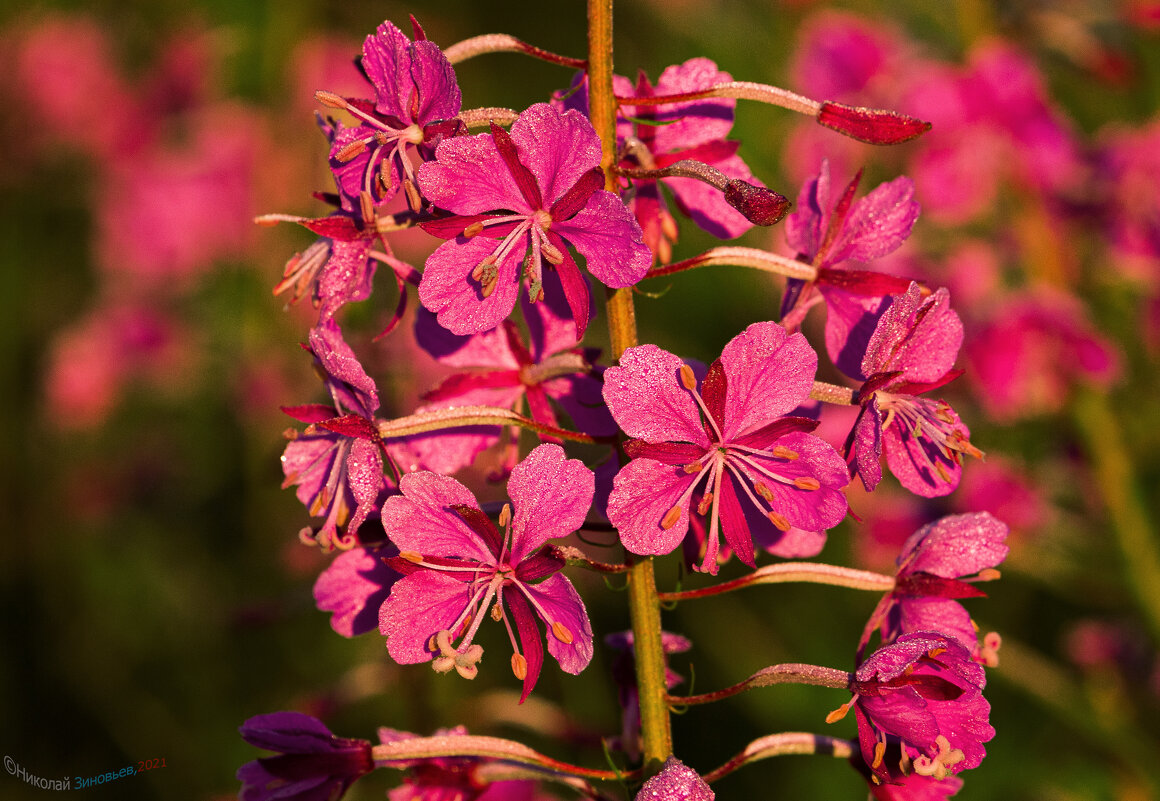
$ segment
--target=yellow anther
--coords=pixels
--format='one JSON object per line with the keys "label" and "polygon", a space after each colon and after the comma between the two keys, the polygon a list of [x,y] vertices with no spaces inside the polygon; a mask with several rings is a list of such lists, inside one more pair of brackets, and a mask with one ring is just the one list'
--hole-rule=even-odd
{"label": "yellow anther", "polygon": [[886,742],[879,741],[875,743],[873,760],[871,766],[872,769],[876,769],[883,765],[886,748]]}
{"label": "yellow anther", "polygon": [[400,551],[399,556],[402,558],[415,564],[421,564],[423,561],[423,556],[421,553],[414,551]]}
{"label": "yellow anther", "polygon": [[702,468],[701,464],[695,462],[693,463],[685,464],[682,469],[687,474],[692,474],[700,472]]}
{"label": "yellow anther", "polygon": [[373,198],[370,192],[366,191],[361,191],[359,197],[361,214],[364,221],[369,223],[374,221],[376,217]]}
{"label": "yellow anther", "polygon": [[365,151],[367,144],[365,139],[359,139],[351,142],[344,147],[335,155],[335,159],[340,162],[346,162],[351,160]]}
{"label": "yellow anther", "polygon": [[695,375],[691,367],[686,364],[682,364],[679,370],[682,384],[687,390],[695,391],[697,384]]}
{"label": "yellow anther", "polygon": [[705,515],[709,510],[713,501],[713,493],[707,492],[700,501],[696,510],[698,515]]}
{"label": "yellow anther", "polygon": [[414,212],[419,212],[422,208],[422,197],[414,182],[410,178],[406,178],[402,183],[405,195],[410,209]]}
{"label": "yellow anther", "polygon": [[315,92],[315,98],[322,104],[329,107],[337,109],[345,109],[348,105],[347,101],[341,96],[329,91],[321,90]]}
{"label": "yellow anther", "polygon": [[791,461],[796,460],[800,457],[799,453],[781,445],[777,445],[771,451],[772,455],[777,458],[786,459]]}
{"label": "yellow anther", "polygon": [[821,485],[817,479],[810,477],[799,477],[794,479],[793,484],[799,489],[811,491],[819,489]]}
{"label": "yellow anther", "polygon": [[513,673],[518,680],[525,680],[527,673],[527,661],[520,653],[513,653],[511,660],[511,668]]}
{"label": "yellow anther", "polygon": [[843,704],[836,709],[828,713],[825,718],[825,721],[828,725],[834,723],[844,718],[847,714],[853,703],[853,700]]}
{"label": "yellow anther", "polygon": [[498,519],[499,526],[502,528],[507,526],[511,520],[511,504],[505,503],[501,510]]}
{"label": "yellow anther", "polygon": [[551,626],[552,634],[559,640],[565,644],[572,644],[573,640],[573,636],[569,629],[563,624],[558,621],[554,621]]}
{"label": "yellow anther", "polygon": [[784,532],[789,531],[792,527],[792,525],[788,519],[779,513],[773,511],[769,511],[766,516],[779,530]]}
{"label": "yellow anther", "polygon": [[997,568],[985,568],[978,573],[975,578],[976,581],[990,581],[999,579],[1001,577],[1001,573]]}
{"label": "yellow anther", "polygon": [[494,621],[498,622],[502,620],[503,614],[501,605],[497,602],[491,609],[490,614],[491,617]]}
{"label": "yellow anther", "polygon": [[945,467],[941,463],[937,462],[934,465],[935,470],[943,481],[947,483],[951,483],[951,476]]}
{"label": "yellow anther", "polygon": [[771,504],[774,500],[774,495],[771,489],[763,482],[757,481],[754,486],[756,492],[765,500]]}
{"label": "yellow anther", "polygon": [[549,242],[544,242],[541,246],[541,251],[545,259],[550,263],[554,265],[558,265],[562,263],[564,259],[564,255],[556,246]]}
{"label": "yellow anther", "polygon": [[665,514],[660,523],[663,530],[668,530],[675,526],[679,520],[682,514],[682,508],[679,506],[674,506]]}

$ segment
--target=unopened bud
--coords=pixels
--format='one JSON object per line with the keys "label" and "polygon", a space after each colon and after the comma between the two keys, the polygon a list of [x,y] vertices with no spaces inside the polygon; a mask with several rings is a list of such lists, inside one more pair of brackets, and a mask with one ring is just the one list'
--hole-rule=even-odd
{"label": "unopened bud", "polygon": [[827,101],[822,103],[816,119],[819,124],[863,142],[882,145],[902,143],[920,136],[931,128],[931,123],[892,111],[851,106]]}
{"label": "unopened bud", "polygon": [[769,226],[782,220],[791,206],[790,201],[778,193],[764,187],[760,187],[738,179],[729,180],[724,191],[724,200],[755,225]]}

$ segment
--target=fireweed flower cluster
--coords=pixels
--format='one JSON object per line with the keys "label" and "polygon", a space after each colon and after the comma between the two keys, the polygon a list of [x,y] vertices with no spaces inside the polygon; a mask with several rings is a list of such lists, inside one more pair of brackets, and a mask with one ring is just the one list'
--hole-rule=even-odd
{"label": "fireweed flower cluster", "polygon": [[[619,737],[605,738],[618,763],[614,771],[568,764],[507,739],[442,729],[427,737],[382,729],[378,744],[335,737],[318,721],[295,712],[260,716],[242,726],[247,742],[282,753],[241,768],[244,798],[336,799],[361,775],[380,766],[406,772],[392,799],[534,797],[528,776],[566,783],[585,797],[605,797],[597,781],[630,781],[638,799],[712,799],[711,782],[749,763],[787,753],[827,753],[851,759],[878,797],[910,801],[947,797],[959,788],[958,771],[979,765],[992,732],[982,691],[995,643],[979,648],[959,599],[979,594],[973,582],[996,577],[1007,527],[987,514],[965,514],[922,528],[906,543],[895,577],[805,560],[816,556],[848,511],[845,490],[855,475],[873,490],[885,460],[906,488],[929,498],[955,489],[964,453],[977,455],[965,426],[947,404],[920,396],[952,380],[963,329],[946,293],[871,268],[906,241],[919,215],[910,179],[897,177],[856,200],[860,176],[833,193],[827,162],[802,190],[785,232],[796,259],[738,247],[717,248],[686,261],[670,262],[677,234],[659,182],[698,225],[723,239],[782,219],[790,203],[752,176],[728,135],[737,99],[765,101],[812,117],[824,126],[877,145],[906,141],[930,126],[903,114],[806,98],[778,88],[735,80],[705,58],[666,68],[657,83],[612,77],[608,50],[594,43],[588,62],[553,54],[503,34],[480,35],[441,51],[415,22],[411,39],[387,21],[365,42],[360,63],[373,96],[362,100],[319,91],[318,101],[354,120],[322,119],[335,185],[331,214],[315,218],[270,215],[261,221],[294,220],[322,237],[289,264],[279,288],[311,295],[320,310],[307,342],[331,402],[284,408],[307,429],[293,434],[282,460],[287,483],[322,525],[302,539],[344,549],[314,583],[314,597],[338,634],[351,638],[378,628],[391,659],[473,679],[484,662],[479,628],[489,616],[508,636],[522,704],[535,689],[548,653],[568,675],[593,664],[595,637],[586,607],[565,567],[626,575],[632,630],[605,640],[623,653],[610,670],[624,711]],[[883,593],[860,642],[850,644],[856,672],[802,664],[770,665],[730,688],[681,698],[667,658],[692,648],[688,638],[661,630],[661,603],[689,602],[758,583],[813,582]],[[781,322],[754,322],[730,340],[707,368],[686,361],[657,343],[636,342],[631,290],[641,279],[731,261],[787,276]],[[853,696],[830,720],[853,708],[858,739],[790,732],[759,737],[721,767],[702,774],[675,758],[669,727],[669,711],[788,681],[826,686]],[[401,293],[386,336],[407,310],[408,284],[418,288],[414,359],[429,358],[454,372],[424,394],[418,409],[381,408],[378,388],[338,326],[345,304],[370,297],[375,265],[389,264]],[[453,67],[480,54],[510,50],[581,71],[571,93],[515,110],[464,108]],[[828,307],[824,351],[857,387],[817,382],[818,355],[801,329],[808,310],[822,301]],[[853,407],[858,416],[844,457],[819,436],[811,400]],[[687,591],[659,592],[652,560],[682,547],[707,584]],[[608,364],[583,340],[596,309],[588,275],[607,286],[612,353]],[[458,470],[480,465],[483,450],[498,451],[510,504],[482,505],[483,485]],[[442,239],[420,270],[396,258],[387,240],[405,227]],[[585,528],[613,537],[600,558],[562,539]],[[750,570],[728,582],[712,579],[732,553]],[[406,380],[411,355],[388,364],[390,386]],[[608,524],[590,515],[599,473]],[[402,193],[407,208],[388,214],[387,204]],[[862,660],[876,629],[881,648]],[[594,3],[593,26],[609,21]]]}

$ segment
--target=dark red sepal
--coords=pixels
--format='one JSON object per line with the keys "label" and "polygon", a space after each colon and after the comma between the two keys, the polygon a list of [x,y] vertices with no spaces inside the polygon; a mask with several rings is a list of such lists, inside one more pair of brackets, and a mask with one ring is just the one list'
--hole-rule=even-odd
{"label": "dark red sepal", "polygon": [[553,232],[548,232],[549,241],[562,253],[563,261],[555,268],[560,279],[565,297],[574,320],[577,341],[582,340],[590,319],[591,301],[588,285],[571,255],[564,240]]}
{"label": "dark red sepal", "polygon": [[337,412],[334,407],[321,404],[306,404],[295,406],[280,406],[281,411],[299,421],[307,424],[318,423],[335,417]]}
{"label": "dark red sepal", "polygon": [[504,598],[510,610],[511,615],[515,623],[521,650],[526,662],[526,672],[519,704],[524,702],[536,684],[544,662],[544,648],[539,627],[536,622],[536,617],[523,593],[517,590],[504,593]]}
{"label": "dark red sepal", "polygon": [[891,371],[887,372],[877,373],[869,377],[857,391],[855,397],[859,403],[864,404],[873,396],[875,392],[887,386],[892,381],[902,375],[902,371]]}
{"label": "dark red sepal", "polygon": [[866,270],[852,270],[824,267],[819,269],[816,280],[818,284],[837,288],[851,295],[873,297],[882,297],[906,292],[914,279]]}
{"label": "dark red sepal", "polygon": [[531,170],[520,161],[517,147],[507,131],[492,121],[490,124],[493,137],[497,150],[503,160],[522,195],[532,210],[539,210],[543,208],[543,202],[541,192],[535,177]]}
{"label": "dark red sepal", "polygon": [[929,382],[909,382],[897,385],[891,389],[894,392],[902,394],[917,395],[937,389],[953,381],[965,373],[964,369],[952,369],[935,381]]}
{"label": "dark red sepal", "polygon": [[748,447],[764,449],[769,447],[778,439],[790,433],[797,432],[811,433],[819,426],[819,421],[804,417],[788,416],[779,419],[762,427],[738,437],[733,440],[736,444]]}
{"label": "dark red sepal", "polygon": [[923,572],[916,572],[897,579],[893,594],[898,595],[916,597],[934,597],[948,599],[960,599],[978,597],[986,597],[986,593],[973,584],[955,579],[944,578]]}
{"label": "dark red sepal", "polygon": [[[724,431],[727,387],[727,377],[721,361],[719,357],[710,366],[701,384],[700,391],[702,398],[712,417],[719,431]],[[717,436],[710,425],[705,425],[705,432],[711,441],[717,441]]]}
{"label": "dark red sepal", "polygon": [[482,538],[494,556],[499,559],[503,544],[503,539],[495,525],[487,515],[479,509],[465,504],[455,504],[450,506],[451,510],[457,515],[477,534]]}
{"label": "dark red sepal", "polygon": [[361,415],[354,413],[318,422],[317,425],[323,428],[348,437],[379,442],[380,437],[378,430],[371,421]]}
{"label": "dark red sepal", "polygon": [[569,219],[582,209],[594,193],[604,187],[605,180],[603,170],[598,166],[584,173],[570,189],[554,203],[549,211],[553,221],[561,221]]}
{"label": "dark red sepal", "polygon": [[545,545],[535,553],[527,557],[516,566],[516,577],[522,582],[538,582],[562,570],[566,564],[566,560],[551,545]]}
{"label": "dark red sepal", "polygon": [[630,439],[624,443],[625,452],[631,458],[646,458],[670,465],[679,466],[697,461],[705,453],[705,449],[700,446],[686,443],[665,442],[661,443],[649,443],[642,440]]}

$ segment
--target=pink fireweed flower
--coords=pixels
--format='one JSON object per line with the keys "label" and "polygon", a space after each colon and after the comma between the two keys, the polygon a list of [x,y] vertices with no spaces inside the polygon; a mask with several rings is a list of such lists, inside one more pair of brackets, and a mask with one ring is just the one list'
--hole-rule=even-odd
{"label": "pink fireweed flower", "polygon": [[251,717],[239,729],[244,740],[251,745],[268,750],[280,752],[278,756],[264,757],[245,764],[237,772],[237,778],[243,785],[238,796],[241,801],[337,801],[356,780],[375,769],[370,741],[335,736],[317,719],[299,712],[277,712]]}
{"label": "pink fireweed flower", "polygon": [[428,154],[443,136],[458,132],[462,124],[454,120],[460,110],[461,96],[452,67],[437,45],[425,39],[421,27],[414,23],[416,40],[411,41],[388,20],[364,41],[361,68],[375,89],[375,101],[348,100],[331,93],[320,93],[319,98],[326,105],[348,111],[361,121],[356,127],[334,126],[330,160],[345,211],[368,211],[367,206],[376,207],[393,198],[401,185],[407,187],[408,199],[414,209],[419,207],[414,168],[408,151],[420,148]]}
{"label": "pink fireweed flower", "polygon": [[[684,159],[694,159],[718,169],[729,178],[761,186],[737,152],[740,143],[726,139],[732,126],[736,99],[710,98],[655,106],[620,105],[617,134],[622,166],[647,169],[662,169]],[[727,202],[721,190],[693,178],[667,177],[662,182],[673,194],[679,210],[706,231],[722,239],[737,238],[754,224]],[[642,229],[644,241],[660,262],[668,263],[679,231],[656,179],[632,178],[625,199]],[[680,65],[667,66],[654,86],[642,71],[635,85],[625,76],[613,76],[615,94],[626,97],[646,97],[694,92],[733,79],[708,58],[693,58]],[[573,81],[573,89],[563,101],[563,106],[588,113],[587,84],[582,74]]]}
{"label": "pink fireweed flower", "polygon": [[674,756],[669,756],[660,772],[644,783],[634,797],[634,801],[713,801],[716,795],[696,771],[690,768]]}
{"label": "pink fireweed flower", "polygon": [[569,580],[559,573],[565,561],[545,544],[550,539],[565,536],[582,526],[594,495],[593,473],[578,460],[568,460],[558,444],[539,445],[511,473],[508,490],[516,511],[506,505],[499,518],[504,534],[481,512],[472,493],[453,479],[428,472],[408,474],[399,482],[402,495],[389,498],[383,508],[383,525],[389,537],[402,551],[387,563],[403,574],[380,609],[380,630],[387,638],[388,653],[401,665],[432,661],[438,672],[456,671],[467,679],[476,676],[483,648],[472,641],[487,612],[506,626],[513,648],[512,671],[523,682],[522,703],[538,680],[544,657],[537,617],[548,627],[548,651],[566,672],[578,675],[593,656],[593,635],[583,602]]}
{"label": "pink fireweed flower", "polygon": [[332,319],[311,329],[307,348],[314,356],[334,405],[310,404],[282,409],[286,413],[309,426],[289,442],[282,456],[285,487],[298,484],[297,495],[313,516],[326,517],[317,533],[306,527],[300,534],[305,541],[314,541],[326,548],[339,547],[349,548],[355,544],[354,532],[378,505],[387,486],[383,473],[382,444],[372,418],[379,405],[377,388],[343,338],[339,325]]}
{"label": "pink fireweed flower", "polygon": [[782,305],[782,324],[795,331],[811,306],[824,299],[827,310],[825,344],[832,362],[849,375],[857,375],[858,362],[888,295],[906,290],[909,281],[887,274],[850,268],[845,262],[869,262],[895,252],[909,236],[920,212],[911,181],[904,176],[880,185],[858,201],[853,200],[862,176],[859,171],[837,199],[832,201],[829,163],[823,160],[819,174],[804,185],[798,197],[797,210],[786,218],[786,242],[798,251],[797,258],[818,268],[818,279],[810,284],[789,279]]}
{"label": "pink fireweed flower", "polygon": [[422,225],[431,234],[448,239],[427,260],[419,292],[423,305],[437,314],[440,324],[456,334],[469,334],[496,328],[513,311],[521,278],[527,281],[529,298],[536,302],[544,297],[544,271],[554,269],[559,278],[580,340],[588,323],[590,308],[589,287],[568,249],[571,244],[585,259],[588,272],[610,287],[628,287],[643,278],[652,260],[635,219],[616,195],[603,189],[604,177],[600,167],[600,141],[588,120],[576,111],[562,112],[545,103],[524,110],[508,132],[493,123],[491,133],[444,140],[436,150],[436,159],[419,168],[420,189],[434,205],[455,215]]}
{"label": "pink fireweed flower", "polygon": [[1061,292],[1039,290],[1022,294],[993,306],[991,320],[974,332],[967,345],[967,355],[978,398],[988,416],[995,421],[1006,422],[1031,415],[1057,412],[1064,407],[1072,385],[1085,383],[1106,389],[1120,374],[1120,358],[1115,346],[1095,330],[1080,300]]}
{"label": "pink fireweed flower", "polygon": [[889,468],[905,488],[926,498],[949,494],[958,484],[962,469],[962,455],[983,456],[969,441],[969,431],[948,403],[916,397],[956,379],[962,371],[952,370],[963,336],[962,322],[950,306],[949,295],[945,287],[925,297],[917,284],[912,283],[906,293],[894,296],[891,304],[881,317],[867,346],[859,374],[868,377],[857,396],[862,408],[846,447],[852,475],[859,475],[868,490],[874,490],[881,478],[881,457],[884,450]]}
{"label": "pink fireweed flower", "polygon": [[632,460],[616,475],[607,513],[627,549],[638,554],[665,554],[679,546],[688,531],[694,491],[706,480],[697,515],[709,514],[709,533],[700,570],[716,574],[720,531],[741,562],[754,566],[754,536],[776,543],[795,529],[816,534],[820,546],[821,532],[839,523],[848,509],[842,491],[850,477],[833,447],[808,433],[816,427],[816,421],[787,415],[805,401],[811,389],[818,358],[801,334],[788,335],[778,324],[756,322],[728,343],[698,386],[693,369],[674,355],[651,344],[627,349],[617,366],[605,371],[604,399],[618,424],[632,438],[625,447]]}
{"label": "pink fireweed flower", "polygon": [[995,732],[988,722],[990,706],[981,693],[985,683],[984,667],[972,660],[968,649],[954,639],[929,631],[901,635],[895,642],[875,652],[858,667],[849,686],[854,698],[827,717],[827,722],[835,722],[854,707],[862,756],[878,782],[891,782],[913,773],[939,778],[978,766],[985,755],[984,743],[993,738]]}
{"label": "pink fireweed flower", "polygon": [[974,583],[998,578],[997,566],[1007,555],[1007,526],[986,512],[948,516],[918,529],[904,544],[899,557],[894,589],[879,602],[864,630],[859,646],[859,653],[867,645],[874,630],[880,628],[883,643],[889,643],[906,633],[935,630],[955,638],[977,658],[982,659],[975,626],[968,613],[955,599],[985,596]]}

